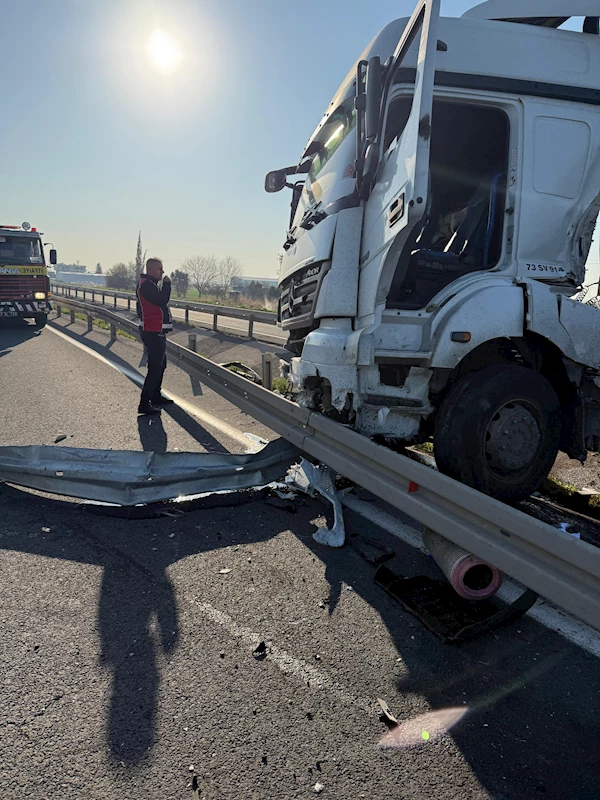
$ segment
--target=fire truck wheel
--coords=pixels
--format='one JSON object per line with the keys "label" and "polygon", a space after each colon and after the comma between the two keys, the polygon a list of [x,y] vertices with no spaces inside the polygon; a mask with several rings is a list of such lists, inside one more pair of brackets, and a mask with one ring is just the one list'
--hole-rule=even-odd
{"label": "fire truck wheel", "polygon": [[525,499],[537,490],[552,468],[558,452],[561,430],[561,411],[557,395],[548,380],[536,371],[515,365],[494,365],[464,376],[451,390],[443,402],[438,415],[434,440],[434,452],[438,468],[444,474],[504,502],[513,503]]}

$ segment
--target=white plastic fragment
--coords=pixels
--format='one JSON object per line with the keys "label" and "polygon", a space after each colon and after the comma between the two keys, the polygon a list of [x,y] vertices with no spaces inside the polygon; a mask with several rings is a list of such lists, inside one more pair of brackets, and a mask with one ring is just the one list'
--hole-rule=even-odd
{"label": "white plastic fragment", "polygon": [[339,495],[334,484],[335,473],[328,467],[324,465],[314,465],[302,458],[299,465],[292,466],[288,474],[288,483],[293,487],[314,497],[316,493],[321,495],[333,505],[334,521],[332,528],[321,528],[313,534],[313,539],[321,544],[336,548],[342,547],[345,542],[345,533],[343,511]]}

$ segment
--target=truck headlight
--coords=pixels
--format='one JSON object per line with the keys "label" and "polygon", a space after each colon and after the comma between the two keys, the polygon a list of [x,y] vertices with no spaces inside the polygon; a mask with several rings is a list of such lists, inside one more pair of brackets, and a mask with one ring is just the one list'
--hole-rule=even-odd
{"label": "truck headlight", "polygon": [[34,299],[39,300],[45,300],[46,298],[46,293],[44,292],[35,292],[34,295]]}

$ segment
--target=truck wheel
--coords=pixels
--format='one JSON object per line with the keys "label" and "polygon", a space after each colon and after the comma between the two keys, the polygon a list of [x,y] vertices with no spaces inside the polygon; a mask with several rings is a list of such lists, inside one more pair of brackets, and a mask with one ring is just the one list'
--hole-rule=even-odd
{"label": "truck wheel", "polygon": [[43,313],[36,313],[34,317],[35,324],[37,328],[42,328],[46,325],[47,321],[47,314]]}
{"label": "truck wheel", "polygon": [[459,380],[444,400],[438,413],[434,441],[434,453],[439,471],[501,501],[512,503],[525,499],[537,490],[550,471],[558,453],[561,430],[560,404],[553,387],[543,376],[533,370],[513,365],[494,365],[468,375]]}

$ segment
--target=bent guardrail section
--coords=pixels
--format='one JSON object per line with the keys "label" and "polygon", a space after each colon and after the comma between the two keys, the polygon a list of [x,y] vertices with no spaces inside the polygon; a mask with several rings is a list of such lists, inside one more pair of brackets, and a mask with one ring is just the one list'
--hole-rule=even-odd
{"label": "bent guardrail section", "polygon": [[299,450],[283,440],[277,440],[266,445],[260,452],[242,455],[225,453],[159,453],[135,451],[118,451],[48,446],[0,447],[0,480],[50,493],[124,506],[133,506],[160,502],[212,492],[235,491],[265,485],[284,477],[290,466],[299,460]]}

